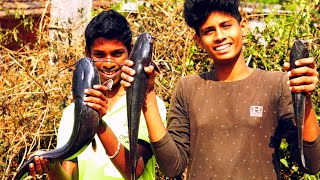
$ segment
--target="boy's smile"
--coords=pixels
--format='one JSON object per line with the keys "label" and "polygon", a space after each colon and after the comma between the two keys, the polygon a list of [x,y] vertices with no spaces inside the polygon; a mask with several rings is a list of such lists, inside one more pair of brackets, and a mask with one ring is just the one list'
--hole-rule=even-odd
{"label": "boy's smile", "polygon": [[232,45],[230,44],[223,44],[225,45],[221,45],[214,47],[214,50],[218,51],[222,51],[227,49]]}
{"label": "boy's smile", "polygon": [[[104,69],[99,69],[99,70],[106,79],[112,79],[119,74],[120,70],[119,72],[120,68],[120,67],[121,66],[115,65],[119,67],[119,68],[111,69],[106,69],[102,68]],[[101,78],[101,75],[100,76]]]}
{"label": "boy's smile", "polygon": [[237,61],[242,51],[242,36],[243,30],[246,26],[246,20],[242,20],[239,25],[237,20],[232,16],[228,14],[221,12],[215,11],[209,15],[205,22],[201,26],[199,31],[200,35],[195,35],[196,42],[203,48],[205,49],[210,56],[217,64],[221,63],[224,64],[229,62],[233,62]]}

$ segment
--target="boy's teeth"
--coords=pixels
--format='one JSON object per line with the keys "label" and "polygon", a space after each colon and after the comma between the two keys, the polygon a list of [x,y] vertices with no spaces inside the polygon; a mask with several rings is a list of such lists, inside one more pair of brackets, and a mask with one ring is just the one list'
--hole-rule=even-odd
{"label": "boy's teeth", "polygon": [[113,74],[113,72],[105,71],[103,71],[104,74],[111,75]]}
{"label": "boy's teeth", "polygon": [[216,47],[216,50],[222,50],[229,47],[231,45],[227,44],[225,45],[221,45],[223,46]]}

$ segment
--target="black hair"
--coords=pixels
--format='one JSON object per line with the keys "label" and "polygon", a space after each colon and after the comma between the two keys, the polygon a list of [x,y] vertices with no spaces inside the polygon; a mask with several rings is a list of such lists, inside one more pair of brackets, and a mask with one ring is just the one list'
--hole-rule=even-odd
{"label": "black hair", "polygon": [[89,53],[91,52],[91,47],[93,44],[95,39],[101,37],[112,40],[118,40],[124,43],[129,53],[130,53],[131,50],[132,36],[131,30],[128,22],[125,17],[124,18],[121,14],[114,10],[107,10],[109,11],[104,11],[100,13],[91,20],[87,26],[85,31],[85,35],[86,47]]}
{"label": "black hair", "polygon": [[233,17],[240,23],[242,19],[239,9],[238,10],[239,4],[239,0],[185,0],[184,5],[184,16],[185,20],[189,27],[193,28],[198,36],[199,34],[199,30],[201,26],[206,20],[210,14],[214,11],[217,11],[229,14]]}

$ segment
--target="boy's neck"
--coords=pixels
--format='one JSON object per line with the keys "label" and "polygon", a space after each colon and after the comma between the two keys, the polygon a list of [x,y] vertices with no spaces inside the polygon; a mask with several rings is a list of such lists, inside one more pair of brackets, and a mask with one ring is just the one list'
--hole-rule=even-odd
{"label": "boy's neck", "polygon": [[247,78],[252,72],[254,70],[246,65],[244,60],[239,61],[239,60],[232,64],[217,64],[215,65],[214,78],[215,80],[220,81],[229,82],[241,80]]}
{"label": "boy's neck", "polygon": [[107,98],[110,99],[111,99],[116,96],[121,96],[125,95],[125,91],[124,88],[119,84],[121,83],[116,83],[118,84],[113,85],[112,89],[107,92]]}
{"label": "boy's neck", "polygon": [[121,86],[119,82],[118,84],[114,85],[111,90],[110,89],[107,93],[108,105],[108,111],[110,112],[119,99],[121,99],[126,93],[126,92],[122,86]]}

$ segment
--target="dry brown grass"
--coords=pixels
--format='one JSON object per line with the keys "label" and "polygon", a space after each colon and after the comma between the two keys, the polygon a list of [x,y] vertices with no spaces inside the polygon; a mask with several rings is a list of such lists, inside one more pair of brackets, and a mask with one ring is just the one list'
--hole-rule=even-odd
{"label": "dry brown grass", "polygon": [[1,88],[0,93],[0,99],[1,103],[0,112],[1,121],[0,128],[0,134],[1,138],[0,143],[1,164],[0,164],[2,179],[6,179],[12,176],[17,167],[23,162],[28,154],[35,150],[42,149],[50,149],[55,147],[56,135],[56,131],[63,108],[71,101],[67,98],[70,94],[70,85],[72,74],[71,68],[67,70],[60,72],[64,67],[69,66],[82,56],[73,52],[82,52],[68,47],[61,47],[57,46],[59,53],[55,64],[51,65],[49,58],[49,54],[48,47],[40,47],[33,50],[24,51],[11,51],[3,47],[0,48],[1,60],[2,62],[0,84]]}
{"label": "dry brown grass", "polygon": [[[188,69],[186,61],[190,55],[190,49],[195,46],[193,39],[194,32],[185,24],[182,13],[183,9],[182,2],[164,1],[152,1],[150,8],[146,8],[142,10],[137,14],[133,15],[128,15],[128,19],[130,19],[131,25],[135,35],[144,32],[148,32],[156,37],[153,59],[160,67],[161,71],[156,82],[158,87],[157,90],[159,95],[167,102],[169,102],[172,92],[177,81],[180,77],[191,73]],[[202,53],[198,58],[205,57],[205,53]],[[201,68],[199,67],[193,71],[197,71]]]}

